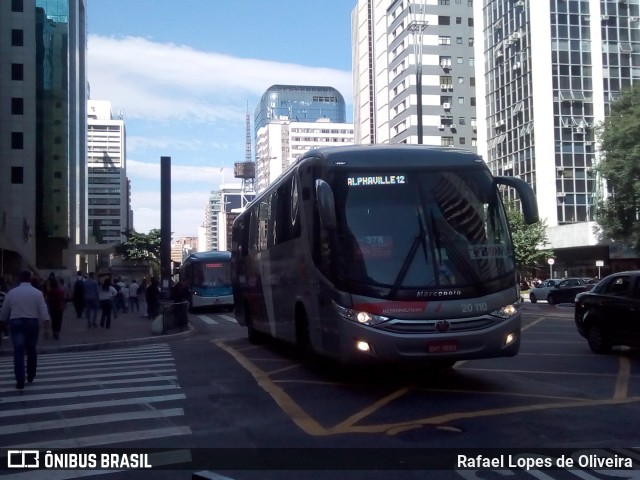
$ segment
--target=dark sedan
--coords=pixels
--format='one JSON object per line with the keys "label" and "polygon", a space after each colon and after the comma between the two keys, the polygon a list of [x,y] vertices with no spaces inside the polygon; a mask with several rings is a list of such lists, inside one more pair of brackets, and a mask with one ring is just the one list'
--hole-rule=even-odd
{"label": "dark sedan", "polygon": [[578,332],[587,339],[590,349],[596,353],[609,353],[613,345],[622,345],[640,347],[640,270],[615,273],[604,278],[591,290],[577,295],[575,299],[575,321]]}

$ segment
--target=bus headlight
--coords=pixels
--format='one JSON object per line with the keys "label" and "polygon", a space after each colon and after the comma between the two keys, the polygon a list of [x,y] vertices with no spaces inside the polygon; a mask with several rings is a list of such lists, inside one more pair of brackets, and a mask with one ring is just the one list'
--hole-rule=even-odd
{"label": "bus headlight", "polygon": [[503,319],[507,319],[517,314],[518,309],[514,304],[510,304],[501,308],[490,313],[490,315],[498,317]]}
{"label": "bus headlight", "polygon": [[343,307],[332,301],[334,307],[340,316],[349,320],[365,325],[374,326],[389,320],[389,318],[384,316],[376,315],[365,311],[361,311],[353,309]]}

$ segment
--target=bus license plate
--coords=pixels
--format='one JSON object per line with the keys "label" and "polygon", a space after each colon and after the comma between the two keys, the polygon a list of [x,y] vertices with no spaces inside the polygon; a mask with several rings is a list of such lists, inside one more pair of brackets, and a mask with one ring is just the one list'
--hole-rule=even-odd
{"label": "bus license plate", "polygon": [[456,352],[458,348],[458,341],[441,341],[439,342],[431,342],[427,344],[428,353],[449,353]]}

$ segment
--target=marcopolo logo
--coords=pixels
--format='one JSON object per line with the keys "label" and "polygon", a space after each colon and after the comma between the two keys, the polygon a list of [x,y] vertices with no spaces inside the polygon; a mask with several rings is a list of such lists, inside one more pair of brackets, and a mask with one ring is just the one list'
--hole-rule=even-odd
{"label": "marcopolo logo", "polygon": [[39,468],[40,464],[40,454],[39,450],[8,450],[7,464],[8,468]]}

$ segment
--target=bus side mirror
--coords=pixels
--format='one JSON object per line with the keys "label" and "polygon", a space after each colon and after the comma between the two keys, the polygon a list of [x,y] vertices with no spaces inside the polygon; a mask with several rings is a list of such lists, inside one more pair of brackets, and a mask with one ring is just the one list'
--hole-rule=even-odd
{"label": "bus side mirror", "polygon": [[535,195],[530,185],[523,180],[516,177],[497,176],[493,178],[497,184],[501,184],[513,188],[518,192],[522,205],[524,221],[528,224],[532,224],[539,221],[537,202]]}
{"label": "bus side mirror", "polygon": [[331,187],[323,180],[317,179],[315,183],[316,195],[320,220],[322,227],[327,230],[336,230],[336,222],[335,203],[333,193]]}

